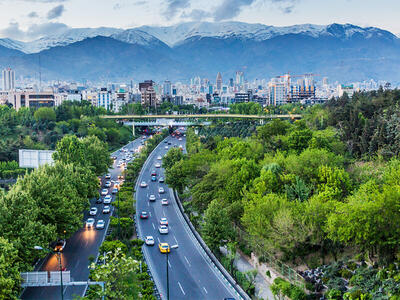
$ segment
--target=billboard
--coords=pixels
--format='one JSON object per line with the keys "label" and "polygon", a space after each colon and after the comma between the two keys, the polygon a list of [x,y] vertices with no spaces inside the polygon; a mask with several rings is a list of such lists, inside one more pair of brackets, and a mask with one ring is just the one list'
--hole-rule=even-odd
{"label": "billboard", "polygon": [[52,155],[55,151],[47,150],[34,150],[20,149],[19,152],[19,166],[22,168],[38,168],[38,167],[43,165],[48,164],[52,165],[54,162]]}

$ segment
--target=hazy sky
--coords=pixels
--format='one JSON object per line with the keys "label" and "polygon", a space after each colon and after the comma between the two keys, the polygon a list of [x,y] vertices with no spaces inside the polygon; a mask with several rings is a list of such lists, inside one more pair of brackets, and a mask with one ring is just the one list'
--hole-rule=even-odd
{"label": "hazy sky", "polygon": [[59,32],[68,27],[110,27],[129,28],[144,25],[169,25],[187,21],[224,21],[231,20],[279,26],[307,23],[319,24],[342,23],[350,23],[362,26],[374,26],[386,29],[396,34],[400,34],[400,0],[150,0],[146,1],[140,0],[0,0],[0,37],[8,37],[21,40],[32,40],[47,34]]}

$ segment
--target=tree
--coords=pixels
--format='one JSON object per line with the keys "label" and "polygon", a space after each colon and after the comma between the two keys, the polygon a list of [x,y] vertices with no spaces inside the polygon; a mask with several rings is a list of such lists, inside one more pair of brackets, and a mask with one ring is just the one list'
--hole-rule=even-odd
{"label": "tree", "polygon": [[139,285],[137,277],[137,273],[139,272],[139,262],[130,257],[128,257],[117,248],[115,251],[107,253],[104,257],[100,257],[100,260],[105,260],[106,263],[101,265],[91,264],[91,272],[90,276],[93,281],[105,281],[105,290],[104,294],[101,290],[96,289],[92,295],[93,299],[98,299],[106,295],[109,300],[123,300],[138,299]]}
{"label": "tree", "polygon": [[213,200],[210,204],[205,212],[204,223],[201,230],[203,235],[204,240],[210,248],[210,249],[214,251],[218,251],[220,247],[225,245],[229,242],[234,238],[234,231],[231,224],[227,211],[221,207],[217,200]]}
{"label": "tree", "polygon": [[14,247],[14,245],[7,240],[0,236],[0,300],[18,299],[18,293],[20,288],[20,284],[21,280],[20,275],[18,252]]}
{"label": "tree", "polygon": [[175,163],[183,159],[184,156],[183,155],[181,150],[177,148],[173,148],[168,151],[168,152],[163,158],[163,167],[167,170],[171,168]]}
{"label": "tree", "polygon": [[45,121],[49,122],[50,121],[56,121],[56,114],[54,110],[54,109],[46,107],[41,107],[34,113],[34,117],[36,121],[41,121],[41,122]]}

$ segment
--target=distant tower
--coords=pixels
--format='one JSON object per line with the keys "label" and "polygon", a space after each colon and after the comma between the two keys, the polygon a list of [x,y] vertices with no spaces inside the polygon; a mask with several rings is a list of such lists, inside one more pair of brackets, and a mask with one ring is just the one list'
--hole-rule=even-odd
{"label": "distant tower", "polygon": [[8,69],[4,69],[2,73],[3,77],[3,90],[6,91],[14,90],[15,88],[15,75],[14,71],[10,68],[6,68]]}
{"label": "distant tower", "polygon": [[221,91],[222,87],[222,77],[220,72],[218,72],[216,80],[216,89],[219,91]]}

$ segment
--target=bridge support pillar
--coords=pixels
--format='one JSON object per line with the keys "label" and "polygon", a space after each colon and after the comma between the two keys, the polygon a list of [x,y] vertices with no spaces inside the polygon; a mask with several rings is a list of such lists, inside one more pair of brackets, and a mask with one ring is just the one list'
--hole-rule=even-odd
{"label": "bridge support pillar", "polygon": [[133,137],[135,140],[135,124],[133,120],[132,125],[132,131]]}
{"label": "bridge support pillar", "polygon": [[260,125],[264,125],[264,119],[260,119]]}

